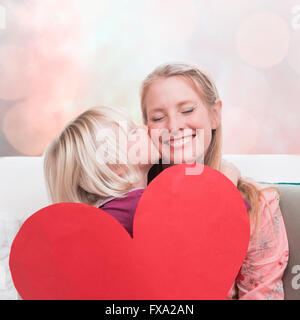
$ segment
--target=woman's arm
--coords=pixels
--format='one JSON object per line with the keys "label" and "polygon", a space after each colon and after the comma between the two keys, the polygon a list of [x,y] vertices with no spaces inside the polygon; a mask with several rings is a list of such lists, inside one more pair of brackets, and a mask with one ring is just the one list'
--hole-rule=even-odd
{"label": "woman's arm", "polygon": [[247,254],[236,281],[240,300],[280,300],[284,299],[284,294],[282,282],[282,277],[288,261],[288,242],[284,223],[279,205],[279,196],[275,190],[266,189],[262,191],[262,195],[260,203],[260,213],[258,223],[258,227],[256,235],[252,233]]}

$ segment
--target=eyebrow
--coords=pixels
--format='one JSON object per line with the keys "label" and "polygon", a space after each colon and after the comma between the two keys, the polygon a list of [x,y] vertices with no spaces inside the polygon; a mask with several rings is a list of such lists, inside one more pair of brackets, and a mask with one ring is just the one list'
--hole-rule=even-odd
{"label": "eyebrow", "polygon": [[182,101],[176,104],[178,105],[175,106],[179,107],[182,106],[186,104],[196,104],[196,102],[191,100],[185,100],[183,101]]}
{"label": "eyebrow", "polygon": [[[185,100],[183,101],[182,101],[176,104],[176,107],[180,107],[187,104],[196,104],[196,102],[191,100]],[[164,110],[164,108],[158,108],[160,107],[153,109],[149,112],[163,112]]]}

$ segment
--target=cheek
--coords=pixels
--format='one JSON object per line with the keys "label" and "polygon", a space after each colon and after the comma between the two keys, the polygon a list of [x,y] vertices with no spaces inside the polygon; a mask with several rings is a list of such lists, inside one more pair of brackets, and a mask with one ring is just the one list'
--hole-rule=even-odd
{"label": "cheek", "polygon": [[187,126],[195,130],[200,130],[202,131],[198,133],[201,138],[197,141],[203,145],[204,143],[204,152],[205,154],[211,142],[212,138],[212,130],[209,117],[206,113],[200,113],[202,114],[192,118],[187,122]]}
{"label": "cheek", "polygon": [[151,130],[168,130],[166,129],[166,125],[165,121],[159,121],[161,122],[154,123],[152,122],[148,124],[148,129]]}
{"label": "cheek", "polygon": [[160,146],[160,140],[161,134],[159,129],[151,127],[153,128],[150,128],[149,126],[149,139],[153,145],[157,148],[161,147]]}
{"label": "cheek", "polygon": [[152,123],[150,123],[149,120],[146,124],[146,125],[148,128],[148,130],[150,130],[154,128]]}
{"label": "cheek", "polygon": [[190,127],[194,129],[202,129],[207,130],[211,129],[210,119],[207,111],[204,107],[199,110],[192,116],[191,116],[186,120],[186,124]]}
{"label": "cheek", "polygon": [[157,124],[149,123],[148,121],[147,125],[148,129],[148,137],[150,137],[152,141],[152,143],[154,143],[156,145],[155,141],[157,141],[160,135],[160,133],[162,129],[163,128],[160,128]]}

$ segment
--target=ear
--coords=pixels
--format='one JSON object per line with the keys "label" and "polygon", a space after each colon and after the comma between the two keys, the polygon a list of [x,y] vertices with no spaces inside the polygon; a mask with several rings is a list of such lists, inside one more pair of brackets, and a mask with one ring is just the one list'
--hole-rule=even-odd
{"label": "ear", "polygon": [[218,128],[221,122],[222,108],[222,101],[219,99],[217,99],[212,107],[210,107],[210,116],[211,128],[214,129]]}

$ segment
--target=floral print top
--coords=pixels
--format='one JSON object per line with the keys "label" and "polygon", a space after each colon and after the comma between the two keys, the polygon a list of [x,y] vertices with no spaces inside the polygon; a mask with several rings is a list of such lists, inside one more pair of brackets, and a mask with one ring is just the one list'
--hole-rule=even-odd
{"label": "floral print top", "polygon": [[284,295],[282,277],[288,262],[289,253],[288,242],[284,223],[279,204],[279,196],[276,190],[271,188],[265,189],[256,184],[259,189],[262,189],[259,205],[260,209],[259,216],[257,220],[257,228],[256,233],[251,227],[250,240],[246,256],[235,282],[227,295],[227,299],[252,300],[284,300]]}

